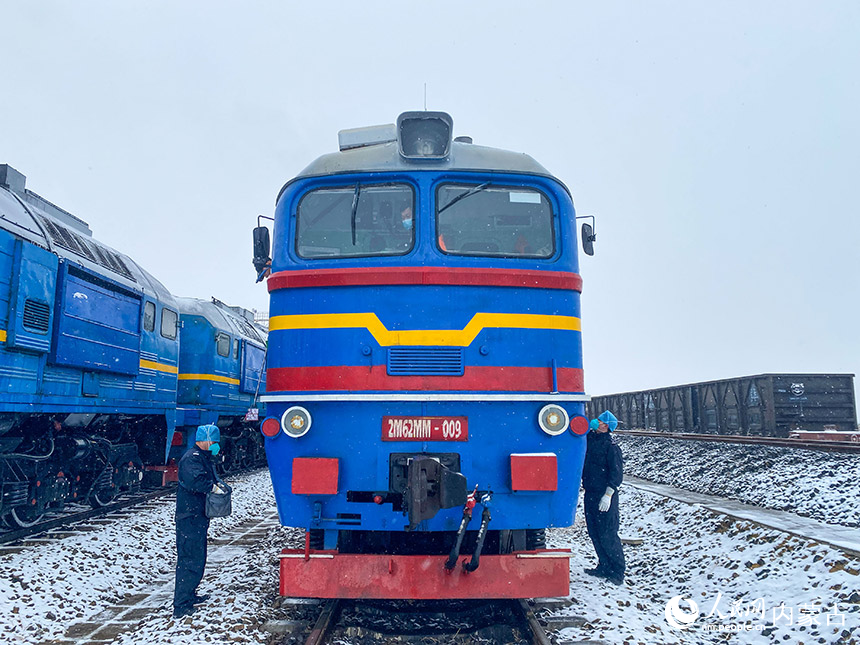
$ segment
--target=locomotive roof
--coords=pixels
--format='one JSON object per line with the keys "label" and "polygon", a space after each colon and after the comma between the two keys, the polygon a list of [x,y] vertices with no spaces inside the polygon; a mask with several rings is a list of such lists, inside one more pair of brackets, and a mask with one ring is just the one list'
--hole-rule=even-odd
{"label": "locomotive roof", "polygon": [[290,183],[302,178],[361,172],[388,172],[445,171],[469,171],[511,173],[554,177],[548,170],[527,154],[453,140],[449,155],[443,159],[411,161],[402,157],[396,141],[350,149],[324,155],[311,163],[281,189],[278,198]]}
{"label": "locomotive roof", "polygon": [[176,299],[181,315],[190,315],[203,317],[215,328],[254,342],[260,345],[266,344],[267,333],[246,316],[239,313],[237,308],[229,306],[215,299],[211,301],[194,298],[177,297]]}
{"label": "locomotive roof", "polygon": [[63,258],[72,260],[96,273],[131,288],[154,296],[162,302],[173,303],[173,298],[169,291],[155,278],[129,257],[94,239],[86,222],[70,214],[23,187],[23,175],[4,165],[6,180],[0,182],[0,228],[37,245]]}
{"label": "locomotive roof", "polygon": [[383,171],[452,170],[462,170],[491,171],[534,174],[552,176],[549,172],[529,155],[505,150],[456,141],[451,142],[451,153],[444,159],[422,160],[418,162],[407,160],[400,155],[397,142],[390,142],[341,151],[321,156],[300,172],[297,178],[353,172]]}

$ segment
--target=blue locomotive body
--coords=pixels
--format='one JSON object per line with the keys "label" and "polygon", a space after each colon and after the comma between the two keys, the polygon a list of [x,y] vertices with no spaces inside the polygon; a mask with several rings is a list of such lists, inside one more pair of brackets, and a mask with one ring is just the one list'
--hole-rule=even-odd
{"label": "blue locomotive body", "polygon": [[[550,596],[567,588],[567,560],[541,550],[544,528],[573,523],[587,431],[581,350],[578,264],[573,204],[565,187],[527,156],[438,138],[432,130],[451,121],[435,113],[413,113],[386,137],[341,146],[343,151],[319,159],[283,189],[276,205],[272,259],[267,405],[269,415],[262,427],[281,522],[308,528],[308,552],[281,556],[281,592],[292,595],[366,597]],[[451,567],[463,551],[472,555],[463,575],[445,576],[440,557]],[[482,509],[481,520],[468,530],[476,499]],[[311,546],[334,556],[332,561],[311,558]],[[410,136],[428,144],[410,152]]]}
{"label": "blue locomotive body", "polygon": [[259,433],[250,431],[257,426],[258,416],[247,412],[257,410],[259,395],[265,391],[265,374],[264,370],[266,335],[254,322],[253,313],[239,307],[230,307],[217,300],[208,301],[186,298],[177,298],[180,315],[180,350],[177,401],[177,431],[182,434],[174,438],[171,457],[178,460],[182,450],[194,442],[195,429],[202,424],[217,424],[221,430],[223,458],[219,466],[226,471],[260,462],[263,457],[263,444]]}
{"label": "blue locomotive body", "polygon": [[[165,468],[177,422],[177,390],[180,371],[180,307],[168,290],[130,258],[93,239],[86,223],[24,188],[25,177],[7,165],[0,165],[0,491],[0,518],[16,526],[34,525],[46,511],[60,509],[69,501],[86,501],[97,506],[108,502],[119,493],[138,488],[148,467]],[[216,351],[214,334],[207,342],[188,346],[185,353]],[[223,409],[204,397],[196,400],[201,409]]]}

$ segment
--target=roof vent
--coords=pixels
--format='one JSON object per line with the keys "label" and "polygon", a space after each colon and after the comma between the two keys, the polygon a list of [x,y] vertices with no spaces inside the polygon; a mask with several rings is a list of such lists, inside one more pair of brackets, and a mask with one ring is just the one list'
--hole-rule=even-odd
{"label": "roof vent", "polygon": [[6,164],[0,164],[0,185],[7,187],[12,191],[18,193],[24,193],[25,187],[26,177],[15,169]]}
{"label": "roof vent", "polygon": [[397,140],[397,132],[394,124],[387,124],[383,125],[373,126],[342,130],[338,132],[339,150],[341,151],[393,142]]}
{"label": "roof vent", "polygon": [[473,142],[473,138],[469,136],[458,136],[454,138],[455,143],[456,142],[468,144],[472,144]]}

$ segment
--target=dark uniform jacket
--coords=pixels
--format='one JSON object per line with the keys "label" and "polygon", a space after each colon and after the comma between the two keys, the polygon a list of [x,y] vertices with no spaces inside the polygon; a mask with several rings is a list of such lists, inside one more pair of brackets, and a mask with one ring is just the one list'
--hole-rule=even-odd
{"label": "dark uniform jacket", "polygon": [[205,518],[205,494],[210,491],[217,480],[210,453],[195,445],[184,454],[179,463],[178,470],[178,476],[179,486],[177,492],[176,520],[194,517]]}
{"label": "dark uniform jacket", "polygon": [[587,449],[583,468],[582,483],[584,490],[603,493],[608,485],[617,491],[622,482],[623,476],[623,464],[621,451],[609,432],[599,433],[592,431],[587,434]]}

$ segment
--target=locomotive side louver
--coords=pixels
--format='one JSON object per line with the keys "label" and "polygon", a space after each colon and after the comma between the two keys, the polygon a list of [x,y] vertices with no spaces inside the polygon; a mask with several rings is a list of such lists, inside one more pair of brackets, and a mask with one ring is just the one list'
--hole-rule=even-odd
{"label": "locomotive side louver", "polygon": [[38,301],[27,299],[24,304],[23,315],[23,327],[29,331],[41,333],[45,333],[49,330],[50,314],[50,309],[48,304]]}
{"label": "locomotive side louver", "polygon": [[394,376],[462,376],[464,372],[463,349],[448,347],[391,347],[388,351],[387,374]]}

